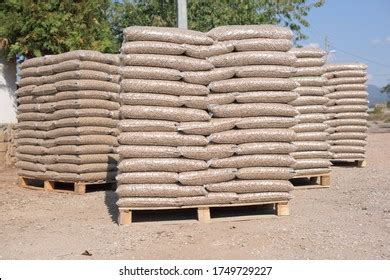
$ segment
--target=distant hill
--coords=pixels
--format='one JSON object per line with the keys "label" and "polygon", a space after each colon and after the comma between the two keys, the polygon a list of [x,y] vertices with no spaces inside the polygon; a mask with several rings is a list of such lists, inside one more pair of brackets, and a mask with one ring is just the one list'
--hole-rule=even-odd
{"label": "distant hill", "polygon": [[368,97],[369,103],[369,107],[373,107],[378,103],[382,103],[388,101],[390,101],[390,95],[385,94],[380,92],[381,88],[378,87],[374,85],[369,85],[371,84],[367,85]]}

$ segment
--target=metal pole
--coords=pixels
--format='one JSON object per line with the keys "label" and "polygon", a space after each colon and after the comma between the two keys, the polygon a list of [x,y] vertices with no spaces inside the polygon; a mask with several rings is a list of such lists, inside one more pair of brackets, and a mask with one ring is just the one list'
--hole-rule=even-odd
{"label": "metal pole", "polygon": [[187,12],[187,0],[177,0],[177,18],[178,26],[179,28],[188,29]]}

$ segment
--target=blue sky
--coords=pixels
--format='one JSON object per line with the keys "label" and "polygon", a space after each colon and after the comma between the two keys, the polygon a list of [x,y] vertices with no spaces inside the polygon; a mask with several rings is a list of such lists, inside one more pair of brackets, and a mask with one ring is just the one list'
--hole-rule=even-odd
{"label": "blue sky", "polygon": [[310,28],[304,28],[302,31],[310,37],[308,40],[301,42],[302,45],[317,44],[324,49],[325,36],[327,36],[330,44],[330,49],[335,51],[330,58],[331,62],[362,62],[368,65],[369,83],[381,87],[390,82],[390,0],[326,0],[325,5],[320,8],[316,8],[311,11],[308,17]]}

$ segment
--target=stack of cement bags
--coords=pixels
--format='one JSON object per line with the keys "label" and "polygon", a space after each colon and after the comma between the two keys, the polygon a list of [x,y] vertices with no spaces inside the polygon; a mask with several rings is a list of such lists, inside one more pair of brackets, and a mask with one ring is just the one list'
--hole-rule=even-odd
{"label": "stack of cement bags", "polygon": [[295,64],[296,70],[294,80],[300,83],[300,87],[295,90],[299,95],[297,99],[290,103],[296,107],[300,114],[297,116],[298,124],[292,128],[298,134],[294,143],[298,150],[292,154],[297,161],[294,167],[297,176],[300,176],[329,173],[330,169],[330,157],[329,146],[327,139],[329,135],[326,131],[328,127],[324,122],[327,116],[327,104],[329,100],[325,95],[329,92],[323,87],[327,80],[321,76],[326,72],[323,66],[325,62],[324,57],[326,53],[322,50],[318,48],[304,47],[306,48],[294,48],[289,51],[296,56],[297,60]]}
{"label": "stack of cement bags", "polygon": [[327,96],[330,100],[328,106],[328,115],[330,119],[326,122],[330,127],[330,132],[329,143],[332,145],[330,149],[333,154],[333,159],[340,160],[361,160],[365,158],[365,152],[367,124],[367,95],[365,82],[367,81],[366,72],[367,66],[363,64],[354,63],[350,64],[329,64],[325,66],[327,73],[323,75],[328,79],[326,88],[331,92]]}
{"label": "stack of cement bags", "polygon": [[122,47],[122,80],[120,133],[118,150],[120,157],[118,183],[119,207],[162,207],[279,201],[289,201],[292,187],[288,180],[294,175],[291,167],[295,161],[289,154],[295,147],[290,143],[296,134],[290,129],[296,122],[294,116],[298,113],[289,103],[299,95],[292,92],[298,84],[289,79],[294,71],[295,56],[287,53],[291,46],[292,33],[287,29],[271,26],[246,26],[241,27],[223,27],[212,30],[208,34],[171,28],[131,27],[124,31],[125,42]]}
{"label": "stack of cement bags", "polygon": [[19,175],[28,178],[56,181],[75,182],[100,182],[113,181],[116,175],[117,155],[114,154],[114,149],[117,144],[117,124],[119,116],[119,79],[119,56],[91,51],[73,51],[63,54],[46,56],[25,61],[21,66],[19,88],[17,92],[18,100],[17,163],[19,170]]}

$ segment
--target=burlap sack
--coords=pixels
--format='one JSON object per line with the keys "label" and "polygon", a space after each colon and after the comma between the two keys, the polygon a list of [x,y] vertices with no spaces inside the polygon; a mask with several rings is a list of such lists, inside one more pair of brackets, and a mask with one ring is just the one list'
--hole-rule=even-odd
{"label": "burlap sack", "polygon": [[18,139],[14,139],[15,143],[18,147],[27,145],[36,146],[48,147],[46,144],[48,140],[44,139],[30,138],[20,138]]}
{"label": "burlap sack", "polygon": [[301,151],[299,152],[294,152],[290,154],[294,159],[311,159],[315,158],[324,159],[330,159],[332,154],[327,151]]}
{"label": "burlap sack", "polygon": [[123,158],[176,158],[181,156],[181,152],[176,147],[160,146],[146,146],[126,145],[120,145],[116,150],[119,155]]}
{"label": "burlap sack", "polygon": [[367,106],[368,102],[366,98],[344,98],[346,99],[341,99],[335,100],[335,103],[338,105],[362,105]]}
{"label": "burlap sack", "polygon": [[367,126],[339,126],[335,128],[335,132],[366,132],[368,128]]}
{"label": "burlap sack", "polygon": [[327,81],[325,78],[321,77],[294,77],[293,80],[298,82],[301,85],[299,86],[314,87],[322,87]]}
{"label": "burlap sack", "polygon": [[232,168],[227,169],[210,169],[199,171],[183,172],[179,174],[179,180],[181,184],[186,185],[202,185],[229,181],[234,179],[237,170]]}
{"label": "burlap sack", "polygon": [[20,97],[32,95],[32,91],[38,86],[35,85],[27,85],[29,86],[20,87],[20,88],[16,90],[16,93],[15,91],[17,97]]}
{"label": "burlap sack", "polygon": [[119,185],[120,184],[172,184],[177,182],[178,180],[178,174],[174,172],[131,172],[129,173],[124,173],[117,175],[116,179]]}
{"label": "burlap sack", "polygon": [[215,81],[210,83],[208,87],[214,92],[236,92],[259,91],[290,91],[296,88],[299,84],[291,79],[273,78],[239,78],[235,79],[232,79],[220,81]]}
{"label": "burlap sack", "polygon": [[57,73],[69,72],[70,71],[86,70],[99,71],[104,72],[110,74],[119,75],[119,66],[115,65],[111,65],[104,63],[97,62],[91,61],[82,61],[77,59],[75,60],[68,60],[57,64],[41,66],[36,68],[34,72],[30,73],[29,68],[25,69],[24,74],[32,74],[35,76],[44,76],[53,75]]}
{"label": "burlap sack", "polygon": [[365,159],[365,155],[360,153],[335,153],[333,158],[336,159],[344,159],[342,160],[349,159],[357,159],[357,160],[361,159]]}
{"label": "burlap sack", "polygon": [[367,86],[363,84],[340,84],[342,85],[338,85],[334,86],[336,92],[337,91],[365,91],[367,90]]}
{"label": "burlap sack", "polygon": [[21,122],[17,123],[17,128],[21,130],[42,130],[46,131],[51,130],[55,128],[54,122],[52,121],[38,121],[40,122],[34,121],[19,121]]}
{"label": "burlap sack", "polygon": [[[69,91],[59,92],[54,95],[55,101],[59,101],[73,99],[80,99],[97,100],[99,100],[97,99],[114,101],[119,103],[120,98],[118,93],[103,91],[85,90],[87,91]],[[40,101],[38,96],[35,101]]]}
{"label": "burlap sack", "polygon": [[336,92],[327,94],[326,97],[330,98],[331,99],[356,98],[361,98],[365,99],[369,96],[368,95],[366,91],[339,91],[341,92]]}
{"label": "burlap sack", "polygon": [[112,119],[108,118],[88,117],[82,117],[78,118],[68,118],[60,119],[55,121],[55,128],[72,127],[94,126],[99,126],[103,127],[114,128],[117,126],[117,120]]}
{"label": "burlap sack", "polygon": [[288,39],[277,39],[257,38],[253,38],[255,39],[234,40],[230,42],[234,45],[234,47],[235,51],[239,52],[258,51],[278,51],[285,52],[289,50],[292,46],[292,41]]}
{"label": "burlap sack", "polygon": [[344,113],[339,113],[335,114],[334,118],[339,119],[367,119],[369,117],[368,113],[364,112],[342,112]]}
{"label": "burlap sack", "polygon": [[309,114],[300,114],[296,116],[297,121],[300,123],[323,123],[327,118],[325,114],[321,113],[311,113]]}
{"label": "burlap sack", "polygon": [[299,96],[298,98],[290,102],[289,104],[295,106],[301,106],[318,105],[322,105],[326,104],[329,100],[327,97],[317,96]]}
{"label": "burlap sack", "polygon": [[208,94],[208,96],[181,96],[179,97],[180,101],[184,103],[184,106],[191,108],[207,110],[209,105],[212,104],[216,104],[220,105],[233,103],[235,101],[235,97],[233,93],[228,93],[224,94],[218,93],[220,94]]}
{"label": "burlap sack", "polygon": [[308,106],[296,106],[295,109],[301,114],[312,114],[323,113],[327,113],[328,111],[328,110],[327,106],[321,105],[310,105]]}
{"label": "burlap sack", "polygon": [[327,81],[327,85],[334,85],[351,84],[363,84],[367,81],[367,77],[342,77],[340,78],[334,78]]}
{"label": "burlap sack", "polygon": [[233,203],[238,200],[237,199],[237,194],[235,193],[209,193],[205,196],[189,197],[178,198],[184,206],[205,205],[223,205],[231,203]]}
{"label": "burlap sack", "polygon": [[[303,67],[295,68],[296,70],[294,76],[299,77],[318,76],[322,76],[325,72],[325,71],[324,67],[320,67]],[[325,77],[323,78],[328,78],[326,77]]]}
{"label": "burlap sack", "polygon": [[330,168],[309,168],[311,169],[307,169],[295,170],[295,172],[297,176],[304,175],[311,175],[326,174],[330,172]]}
{"label": "burlap sack", "polygon": [[[116,83],[108,82],[104,81],[88,80],[66,80],[62,81],[59,81],[54,84],[57,91],[62,91],[83,90],[99,90],[104,91],[115,92],[119,93],[120,91],[120,85]],[[33,93],[35,93],[37,89],[33,89]],[[44,86],[40,86],[38,88],[42,87]]]}
{"label": "burlap sack", "polygon": [[209,71],[200,71],[182,72],[181,74],[184,82],[195,84],[207,85],[211,82],[215,81],[224,80],[232,78],[235,74],[235,70],[233,69],[226,69],[222,68],[220,69],[213,69]]}
{"label": "burlap sack", "polygon": [[125,184],[119,186],[116,190],[117,195],[122,198],[123,197],[172,197],[170,198],[183,197],[200,196],[208,194],[203,186],[183,186],[176,184]]}
{"label": "burlap sack", "polygon": [[365,146],[367,145],[367,141],[363,140],[355,139],[340,139],[338,140],[332,140],[330,143],[333,145],[338,145],[355,146]]}
{"label": "burlap sack", "polygon": [[51,114],[46,114],[44,119],[53,120],[57,120],[73,118],[78,118],[81,120],[85,119],[86,120],[96,120],[97,122],[101,119],[106,119],[107,122],[113,122],[115,125],[119,116],[119,111],[115,110],[115,111],[104,109],[89,108],[87,109],[66,109],[58,110]]}
{"label": "burlap sack", "polygon": [[325,67],[327,72],[341,71],[348,70],[365,70],[367,69],[367,65],[358,63],[351,63],[347,64],[345,63],[341,63],[339,64],[327,64]]}
{"label": "burlap sack", "polygon": [[294,92],[282,91],[257,91],[253,92],[242,92],[234,93],[237,102],[240,103],[287,103],[291,102],[296,99],[299,95],[298,94]]}
{"label": "burlap sack", "polygon": [[179,147],[177,148],[182,157],[193,159],[204,160],[209,160],[215,158],[225,158],[229,157],[233,155],[236,149],[236,145],[226,145],[220,144],[216,145],[210,144],[204,147],[186,146]]}
{"label": "burlap sack", "polygon": [[118,136],[118,140],[120,144],[137,145],[151,145],[174,146],[203,146],[207,145],[209,141],[206,137],[199,135],[183,135],[179,133],[171,132],[125,132],[127,133],[122,133]]}
{"label": "burlap sack", "polygon": [[227,69],[234,69],[236,77],[243,78],[255,77],[276,78],[290,78],[295,74],[296,70],[295,68],[287,66],[275,65],[249,65],[247,66],[239,66],[224,68]]}
{"label": "burlap sack", "polygon": [[[110,101],[106,100],[94,99],[79,99],[75,100],[64,100],[56,102],[52,104],[51,103],[45,104],[41,104],[40,108],[41,107],[44,107],[49,106],[54,107],[57,112],[57,110],[72,109],[100,109],[113,110],[117,110],[120,108],[120,104],[117,102]],[[47,106],[42,106],[45,105]]]}
{"label": "burlap sack", "polygon": [[105,81],[117,83],[121,80],[119,75],[113,75],[106,73],[102,71],[86,70],[79,70],[77,71],[70,71],[59,73],[54,75],[46,76],[41,77],[42,83],[45,84],[49,84],[54,83],[65,80],[75,80],[79,79],[88,80]]}
{"label": "burlap sack", "polygon": [[16,153],[16,155],[17,161],[21,161],[33,163],[41,163],[41,160],[42,156],[38,155],[33,155],[18,153]]}
{"label": "burlap sack", "polygon": [[56,98],[56,93],[55,95],[43,96],[32,96],[34,95],[25,96],[17,98],[17,103],[20,104],[27,104],[40,103],[53,102],[57,101]]}
{"label": "burlap sack", "polygon": [[339,145],[341,146],[331,146],[330,151],[334,153],[359,153],[364,154],[365,152],[365,148],[362,146],[343,146]]}
{"label": "burlap sack", "polygon": [[18,130],[16,134],[16,138],[30,138],[45,139],[47,138],[46,133],[46,131],[30,130]]}
{"label": "burlap sack", "polygon": [[207,121],[211,119],[210,115],[206,111],[197,109],[185,108],[168,107],[152,106],[121,106],[120,113],[122,118],[145,119],[164,120],[181,122],[190,121]]}
{"label": "burlap sack", "polygon": [[21,79],[17,82],[17,84],[20,88],[21,87],[32,85],[38,86],[44,84],[44,79],[41,77],[25,77]]}
{"label": "burlap sack", "polygon": [[215,168],[232,168],[255,167],[288,167],[292,165],[295,161],[291,156],[287,155],[277,155],[249,155],[237,156],[221,159],[212,159],[208,161],[209,166]]}
{"label": "burlap sack", "polygon": [[296,150],[295,146],[289,143],[275,142],[266,142],[262,143],[247,143],[238,145],[236,149],[235,148],[235,153],[238,155],[262,154],[288,154],[295,151]]}
{"label": "burlap sack", "polygon": [[277,65],[292,66],[295,62],[297,58],[293,55],[285,52],[261,51],[249,51],[247,52],[234,52],[226,54],[211,57],[206,59],[210,62],[216,67],[230,67],[234,66],[257,65]]}
{"label": "burlap sack", "polygon": [[71,51],[56,55],[48,55],[44,56],[43,60],[45,65],[49,65],[56,64],[66,61],[71,60],[92,61],[107,64],[120,65],[120,60],[119,55],[115,54],[104,54],[96,51],[86,50],[77,50],[75,51]]}
{"label": "burlap sack", "polygon": [[366,133],[352,132],[337,132],[339,133],[334,133],[330,135],[329,134],[329,139],[332,140],[349,139],[354,139],[363,140],[367,138],[367,134]]}
{"label": "burlap sack", "polygon": [[335,71],[327,73],[326,74],[328,75],[329,79],[335,78],[352,77],[365,77],[367,74],[368,73],[364,70],[344,70],[340,71]]}
{"label": "burlap sack", "polygon": [[283,180],[264,180],[266,181],[260,180],[236,180],[232,181],[212,184],[209,184],[205,186],[208,191],[213,192],[223,192],[246,193],[262,193],[279,191],[280,192],[288,192],[294,190],[290,182]]}
{"label": "burlap sack", "polygon": [[125,92],[153,93],[165,94],[178,95],[176,96],[184,95],[203,96],[209,94],[209,89],[203,85],[191,84],[179,81],[147,80],[128,79],[121,82],[122,90]]}
{"label": "burlap sack", "polygon": [[237,203],[250,203],[269,202],[289,201],[292,197],[288,192],[264,192],[262,193],[253,193],[239,194]]}
{"label": "burlap sack", "polygon": [[365,119],[339,119],[335,120],[328,120],[325,122],[327,125],[334,126],[367,126],[367,120]]}
{"label": "burlap sack", "polygon": [[330,98],[327,94],[329,93],[327,89],[323,87],[303,87],[301,86],[293,90],[301,96],[322,96],[326,95],[326,97]]}
{"label": "burlap sack", "polygon": [[310,132],[321,132],[325,131],[328,127],[326,124],[320,123],[301,123],[303,124],[298,124],[291,128],[297,133]]}
{"label": "burlap sack", "polygon": [[321,168],[326,168],[330,166],[331,164],[329,160],[325,159],[297,159],[294,165],[291,166],[295,169],[302,169]]}
{"label": "burlap sack", "polygon": [[239,25],[221,26],[214,28],[207,33],[212,39],[220,41],[235,40],[239,40],[257,38],[284,39],[292,39],[293,35],[292,31],[288,28],[275,25],[261,24],[263,25]]}
{"label": "burlap sack", "polygon": [[119,163],[118,167],[121,172],[182,172],[189,171],[204,170],[208,168],[206,161],[177,158],[133,158],[131,159],[124,159]]}
{"label": "burlap sack", "polygon": [[24,145],[22,146],[18,145],[16,149],[16,151],[17,153],[35,155],[41,155],[46,154],[48,149],[42,146]]}
{"label": "burlap sack", "polygon": [[216,105],[209,105],[209,109],[213,115],[213,117],[227,118],[231,118],[242,117],[242,118],[249,117],[272,116],[278,116],[293,117],[298,114],[297,110],[292,106],[287,104],[269,103],[252,103],[248,104],[238,104]]}
{"label": "burlap sack", "polygon": [[45,172],[46,170],[46,166],[42,164],[35,163],[26,161],[18,160],[15,165],[16,168],[25,170],[34,171]]}
{"label": "burlap sack", "polygon": [[58,145],[110,145],[114,146],[119,144],[118,143],[116,137],[117,136],[105,135],[82,135],[78,136],[67,136],[59,137],[55,139],[55,144]]}
{"label": "burlap sack", "polygon": [[131,119],[127,120],[123,120],[119,121],[118,126],[119,130],[123,132],[174,132],[177,130],[175,126],[179,123],[169,121],[157,120],[150,120],[134,119]]}
{"label": "burlap sack", "polygon": [[43,121],[47,120],[47,114],[45,113],[19,113],[17,116],[17,118],[19,122],[26,121]]}
{"label": "burlap sack", "polygon": [[197,31],[167,27],[136,26],[131,26],[123,30],[124,38],[125,41],[153,41],[168,42],[180,44],[203,45],[209,45],[213,44],[213,40],[204,33]]}
{"label": "burlap sack", "polygon": [[168,68],[175,69],[181,71],[205,71],[210,70],[214,68],[213,64],[207,60],[194,58],[183,56],[166,55],[152,54],[132,54],[122,56],[123,64],[127,66],[142,66],[151,67]]}
{"label": "burlap sack", "polygon": [[234,50],[234,46],[232,42],[215,42],[213,43],[215,44],[206,46],[192,45],[185,44],[183,47],[186,49],[185,54],[187,56],[196,58],[205,59],[205,58],[228,53],[232,52]]}
{"label": "burlap sack", "polygon": [[289,142],[295,140],[295,134],[292,130],[284,129],[246,129],[242,130],[233,130],[216,133],[214,133],[208,137],[210,142],[226,144],[239,144],[255,142]]}
{"label": "burlap sack", "polygon": [[290,168],[286,167],[248,167],[246,168],[240,168],[237,173],[236,176],[237,178],[245,180],[288,180],[294,177],[294,170]]}
{"label": "burlap sack", "polygon": [[24,62],[20,64],[20,68],[23,69],[31,67],[35,67],[44,65],[44,57],[36,57],[34,58],[28,59],[24,61]]}
{"label": "burlap sack", "polygon": [[153,106],[176,107],[181,107],[184,103],[180,101],[178,96],[164,94],[146,93],[121,93],[121,100],[123,105],[142,105]]}
{"label": "burlap sack", "polygon": [[104,172],[115,171],[116,169],[116,164],[101,163],[79,164],[57,163],[55,164],[50,164],[46,165],[47,170],[56,171],[54,172],[63,173],[80,173],[78,174],[87,173]]}
{"label": "burlap sack", "polygon": [[113,153],[114,151],[113,147],[109,145],[99,144],[101,145],[62,145],[49,148],[44,150],[46,154],[57,155],[61,155],[65,154],[72,155],[95,154],[106,154]]}
{"label": "burlap sack", "polygon": [[321,58],[327,54],[325,51],[319,48],[315,47],[302,47],[298,48],[294,47],[289,50],[289,52],[293,54],[298,58],[305,58],[309,57],[314,58]]}
{"label": "burlap sack", "polygon": [[49,131],[47,131],[46,136],[46,138],[52,138],[52,139],[64,136],[69,136],[90,135],[111,135],[116,136],[118,133],[117,129],[113,128],[101,127],[86,126],[88,127],[70,127],[53,129]]}
{"label": "burlap sack", "polygon": [[226,118],[222,119],[211,119],[210,121],[206,122],[181,122],[177,127],[177,131],[182,132],[186,134],[207,135],[209,135],[213,133],[220,132],[233,129],[234,128],[236,123],[239,119],[229,118]]}
{"label": "burlap sack", "polygon": [[81,164],[104,163],[108,163],[116,166],[119,159],[119,156],[116,154],[85,154],[81,155],[55,155],[45,156],[44,160],[46,164],[54,163],[58,163]]}
{"label": "burlap sack", "polygon": [[[54,94],[60,90],[58,89],[57,89],[55,84],[42,84],[44,85],[37,86],[32,89],[31,94],[36,95],[34,96],[47,95]],[[68,81],[63,81],[63,83],[73,83],[71,82],[76,80],[70,80]],[[93,88],[86,88],[89,89],[95,89]],[[80,89],[82,89],[81,87]]]}
{"label": "burlap sack", "polygon": [[243,118],[238,122],[236,123],[236,127],[242,129],[268,128],[289,128],[293,126],[298,123],[297,119],[290,117],[253,117],[249,118]]}
{"label": "burlap sack", "polygon": [[367,107],[366,105],[338,105],[336,106],[335,106],[328,108],[328,112],[333,113],[337,113],[346,112],[350,113],[355,112],[366,112],[368,108]]}
{"label": "burlap sack", "polygon": [[324,65],[326,61],[325,58],[314,58],[308,57],[306,58],[298,58],[293,65],[293,66],[298,68],[301,67],[320,67]]}
{"label": "burlap sack", "polygon": [[328,143],[321,141],[296,141],[298,142],[293,142],[293,145],[296,147],[297,151],[297,152],[306,151],[325,151],[329,150],[330,146]]}
{"label": "burlap sack", "polygon": [[125,66],[120,69],[120,74],[121,72],[122,79],[136,79],[159,80],[165,80],[176,81],[181,79],[182,75],[180,71],[174,69],[166,68],[153,67],[135,66]]}
{"label": "burlap sack", "polygon": [[170,198],[150,197],[123,197],[125,198],[120,198],[116,203],[118,207],[135,208],[140,208],[161,207],[178,207],[182,206],[182,202],[177,199],[179,198]]}
{"label": "burlap sack", "polygon": [[120,50],[122,54],[151,54],[174,55],[179,55],[183,54],[186,50],[183,46],[179,44],[166,42],[150,41],[146,41],[141,41],[124,42]]}

